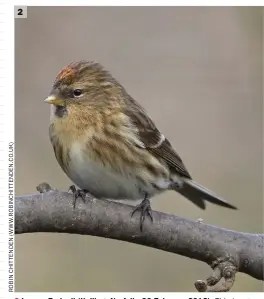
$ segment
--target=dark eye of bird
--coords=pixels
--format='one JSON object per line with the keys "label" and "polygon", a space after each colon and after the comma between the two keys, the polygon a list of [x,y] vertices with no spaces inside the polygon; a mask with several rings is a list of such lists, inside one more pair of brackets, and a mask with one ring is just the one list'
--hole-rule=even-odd
{"label": "dark eye of bird", "polygon": [[77,89],[73,90],[73,95],[77,97],[81,95],[82,94],[82,90],[80,89]]}

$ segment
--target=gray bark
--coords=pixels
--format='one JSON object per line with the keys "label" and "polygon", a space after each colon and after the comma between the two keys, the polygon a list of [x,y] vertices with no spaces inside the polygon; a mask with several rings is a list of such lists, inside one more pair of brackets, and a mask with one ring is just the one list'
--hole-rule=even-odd
{"label": "gray bark", "polygon": [[[87,195],[85,203],[78,199],[77,208],[73,209],[73,198],[71,194],[57,190],[48,190],[49,187],[45,190],[37,189],[44,193],[15,197],[15,234],[45,232],[64,233],[88,235],[103,237],[134,243],[178,254],[205,262],[213,269],[212,274],[204,281],[196,281],[195,286],[200,291],[228,291],[233,285],[236,272],[242,272],[260,280],[264,280],[264,235],[238,232],[205,224],[201,222],[197,222],[159,212],[153,211],[154,222],[152,223],[149,218],[145,220],[142,233],[139,228],[139,216],[137,212],[131,219],[132,206],[105,200],[96,199]],[[221,280],[222,284],[217,283]]]}

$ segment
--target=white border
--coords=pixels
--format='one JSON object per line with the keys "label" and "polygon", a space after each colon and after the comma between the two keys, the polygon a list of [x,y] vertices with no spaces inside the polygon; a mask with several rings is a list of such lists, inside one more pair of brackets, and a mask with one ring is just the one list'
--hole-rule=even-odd
{"label": "white border", "polygon": [[[0,188],[0,198],[1,202],[0,209],[0,218],[1,238],[4,242],[0,244],[0,265],[3,271],[0,271],[0,297],[6,295],[8,291],[8,286],[7,281],[9,276],[8,269],[8,257],[9,251],[8,244],[8,214],[7,216],[9,201],[9,188],[8,184],[9,176],[8,171],[9,163],[8,159],[9,149],[9,143],[14,141],[14,24],[12,10],[12,5],[8,5],[0,0],[0,82],[0,137],[2,142],[0,144],[1,163],[0,170],[0,183],[2,188]],[[10,217],[10,226],[14,226],[14,219]],[[10,236],[10,244],[14,242],[14,235]],[[14,251],[10,250],[10,254],[14,255]],[[15,196],[10,196],[11,202]],[[6,298],[6,296],[1,298]]]}
{"label": "white border", "polygon": [[258,299],[263,298],[263,293],[260,292],[256,293],[220,293],[197,293],[192,292],[184,293],[169,293],[163,292],[149,293],[145,292],[139,293],[133,292],[127,293],[105,293],[100,292],[96,293],[55,293],[47,295],[47,293],[15,293],[17,294],[7,298],[18,299],[74,299],[88,299],[92,298],[97,299],[222,299]]}
{"label": "white border", "polygon": [[[15,5],[40,6],[264,6],[264,0],[254,0],[250,1],[248,0],[222,0],[224,1],[217,0],[209,0],[205,1],[193,0],[165,0],[161,1],[153,0],[136,0],[124,1],[120,0],[116,1],[112,0],[75,0],[77,1],[71,0],[45,0],[41,0],[37,1],[33,0],[18,1],[6,0],[5,2],[9,8],[10,7]],[[4,0],[0,0],[1,4]]]}
{"label": "white border", "polygon": [[[62,1],[56,0],[36,1],[32,0],[24,1],[7,1],[0,0],[0,228],[1,228],[0,237],[2,239],[8,240],[8,218],[6,213],[8,206],[8,200],[3,200],[9,197],[3,195],[8,193],[7,183],[3,185],[3,181],[7,182],[8,178],[8,143],[14,141],[14,5],[41,6],[133,6],[172,6],[176,5],[187,6],[264,6],[264,1],[257,0],[249,1],[215,1],[195,1],[191,0],[181,1],[170,1],[166,0],[160,1],[146,1],[142,0],[126,1],[111,1],[103,0],[91,1],[79,0],[75,1],[66,0]],[[2,271],[0,271],[0,299],[5,298],[33,298],[40,298],[46,299],[50,297],[55,299],[64,298],[114,298],[118,299],[129,298],[162,298],[171,299],[176,297],[180,299],[183,298],[197,298],[201,297],[208,298],[253,298],[259,298],[263,296],[263,293],[237,293],[213,294],[207,293],[203,295],[196,293],[77,293],[56,293],[52,294],[46,293],[11,293],[7,293],[7,281],[8,277],[6,273],[8,269],[7,264],[1,262],[6,260],[8,252],[8,248],[5,243],[0,242],[0,266]],[[1,128],[2,119],[4,119],[4,124]]]}

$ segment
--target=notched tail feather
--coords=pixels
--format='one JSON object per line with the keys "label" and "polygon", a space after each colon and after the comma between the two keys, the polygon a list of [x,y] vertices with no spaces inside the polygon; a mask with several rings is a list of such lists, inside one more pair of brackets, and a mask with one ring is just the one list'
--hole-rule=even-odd
{"label": "notched tail feather", "polygon": [[179,193],[191,201],[196,205],[202,209],[205,209],[206,205],[205,206],[205,201],[207,201],[220,206],[232,209],[237,209],[237,208],[218,196],[210,190],[202,186],[196,182],[190,179],[185,178],[182,186],[180,189],[176,189]]}

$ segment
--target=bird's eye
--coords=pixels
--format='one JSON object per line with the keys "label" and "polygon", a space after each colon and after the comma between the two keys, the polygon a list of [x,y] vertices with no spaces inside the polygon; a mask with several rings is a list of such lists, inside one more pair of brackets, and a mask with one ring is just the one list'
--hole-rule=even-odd
{"label": "bird's eye", "polygon": [[73,95],[76,97],[78,97],[82,95],[82,90],[80,89],[77,89],[73,90]]}

